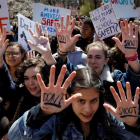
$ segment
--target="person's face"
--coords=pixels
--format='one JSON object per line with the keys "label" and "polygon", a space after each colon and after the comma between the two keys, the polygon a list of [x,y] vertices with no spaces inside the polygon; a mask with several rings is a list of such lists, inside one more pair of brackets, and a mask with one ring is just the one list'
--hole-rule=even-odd
{"label": "person's face", "polygon": [[20,52],[20,48],[16,46],[10,46],[6,49],[5,54],[5,59],[7,64],[12,67],[16,67],[19,66],[20,63],[22,63],[22,58],[24,57],[24,53],[22,53]]}
{"label": "person's face", "polygon": [[101,73],[103,69],[105,64],[107,64],[108,60],[108,57],[106,60],[105,55],[102,49],[97,46],[93,46],[95,47],[91,47],[88,51],[87,56],[87,61],[88,65],[94,69],[98,74],[102,74]]}
{"label": "person's face", "polygon": [[81,123],[86,123],[90,122],[97,110],[99,106],[99,92],[92,88],[90,89],[82,89],[76,90],[76,93],[80,93],[83,95],[80,98],[72,103],[72,107],[74,112],[77,116],[80,119]]}
{"label": "person's face", "polygon": [[40,73],[40,72],[39,68],[35,67],[31,67],[27,68],[27,69],[24,74],[24,83],[26,87],[32,95],[36,97],[40,97],[41,95],[41,90],[37,80],[36,74],[39,73]]}
{"label": "person's face", "polygon": [[95,31],[93,30],[92,29],[89,24],[85,24],[85,22],[82,27],[81,33],[81,37],[85,39],[89,39],[93,38],[93,36]]}

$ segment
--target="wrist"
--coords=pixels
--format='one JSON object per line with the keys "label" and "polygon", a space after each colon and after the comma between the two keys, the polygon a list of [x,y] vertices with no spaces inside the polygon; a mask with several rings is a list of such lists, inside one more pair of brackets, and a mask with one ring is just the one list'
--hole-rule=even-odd
{"label": "wrist", "polygon": [[131,56],[127,57],[129,56],[125,56],[126,60],[129,61],[133,61],[137,60],[138,56],[137,51],[135,55],[130,57]]}
{"label": "wrist", "polygon": [[133,123],[126,123],[127,125],[132,127],[137,128],[139,126],[138,119],[137,117],[137,121]]}
{"label": "wrist", "polygon": [[65,52],[61,50],[58,48],[57,51],[58,55],[63,56],[67,56],[68,52],[69,51],[65,51]]}

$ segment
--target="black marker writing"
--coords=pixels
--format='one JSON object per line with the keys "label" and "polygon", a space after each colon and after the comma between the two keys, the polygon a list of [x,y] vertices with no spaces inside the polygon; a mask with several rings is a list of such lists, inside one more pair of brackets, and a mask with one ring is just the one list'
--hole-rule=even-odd
{"label": "black marker writing", "polygon": [[128,117],[137,117],[136,114],[136,108],[138,107],[133,107],[125,108],[121,107],[119,108],[120,114],[121,119],[122,118],[130,116]]}
{"label": "black marker writing", "polygon": [[58,35],[58,41],[61,43],[65,43],[66,44],[68,40],[68,36]]}
{"label": "black marker writing", "polygon": [[61,108],[61,104],[60,106],[61,101],[63,98],[64,94],[63,94],[56,96],[55,93],[44,93],[43,98],[44,104],[47,105],[52,105],[56,107]]}
{"label": "black marker writing", "polygon": [[[136,44],[136,41],[135,40],[131,41],[133,40],[125,40],[124,43],[125,43],[124,46],[125,48],[130,49],[136,49],[136,47],[132,47],[133,46],[137,45]],[[131,47],[130,47],[130,46],[131,46]]]}

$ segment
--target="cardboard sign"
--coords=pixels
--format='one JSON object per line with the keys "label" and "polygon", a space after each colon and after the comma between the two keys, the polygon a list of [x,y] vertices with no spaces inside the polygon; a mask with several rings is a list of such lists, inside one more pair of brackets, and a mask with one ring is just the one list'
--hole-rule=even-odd
{"label": "cardboard sign", "polygon": [[29,28],[32,29],[33,32],[36,36],[35,22],[34,22],[20,14],[18,14],[18,43],[20,43],[24,48],[27,52],[31,50],[32,48],[28,45],[27,40],[29,40],[33,42],[35,45],[36,43],[32,37],[29,31],[28,30]]}
{"label": "cardboard sign", "polygon": [[128,18],[126,19],[133,17],[137,17],[138,16],[137,12],[134,8],[133,3],[134,5],[134,0],[103,0],[103,1],[105,4],[110,2],[111,1],[113,8],[115,12],[116,18]]}
{"label": "cardboard sign", "polygon": [[140,19],[140,7],[138,7],[136,8],[138,15],[137,19]]}
{"label": "cardboard sign", "polygon": [[0,27],[1,31],[3,31],[3,27],[6,26],[6,33],[7,35],[11,34],[11,29],[9,19],[9,15],[8,11],[7,0],[0,0]]}
{"label": "cardboard sign", "polygon": [[105,5],[93,11],[92,11],[89,13],[97,34],[98,36],[101,40],[116,34],[120,32],[120,28],[115,16],[111,3],[107,4],[105,4]]}
{"label": "cardboard sign", "polygon": [[64,25],[66,22],[66,17],[68,13],[70,15],[71,14],[71,10],[58,7],[51,6],[40,4],[34,3],[33,16],[33,21],[40,23],[41,23],[43,30],[44,32],[46,27],[47,28],[48,34],[49,35],[55,36],[56,35],[56,31],[54,25],[54,23],[55,21],[60,23],[59,21],[61,20],[61,16],[64,16]]}

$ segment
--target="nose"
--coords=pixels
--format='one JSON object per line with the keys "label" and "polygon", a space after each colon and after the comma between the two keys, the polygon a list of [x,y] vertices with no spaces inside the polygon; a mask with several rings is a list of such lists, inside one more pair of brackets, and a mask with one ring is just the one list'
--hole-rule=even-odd
{"label": "nose", "polygon": [[34,83],[32,79],[29,80],[29,85],[33,85]]}
{"label": "nose", "polygon": [[11,53],[10,52],[9,57],[13,57],[13,53]]}
{"label": "nose", "polygon": [[90,104],[91,103],[87,103],[84,107],[84,110],[87,112],[91,112],[92,108]]}
{"label": "nose", "polygon": [[92,57],[91,63],[95,63],[96,62],[94,57],[93,59]]}

